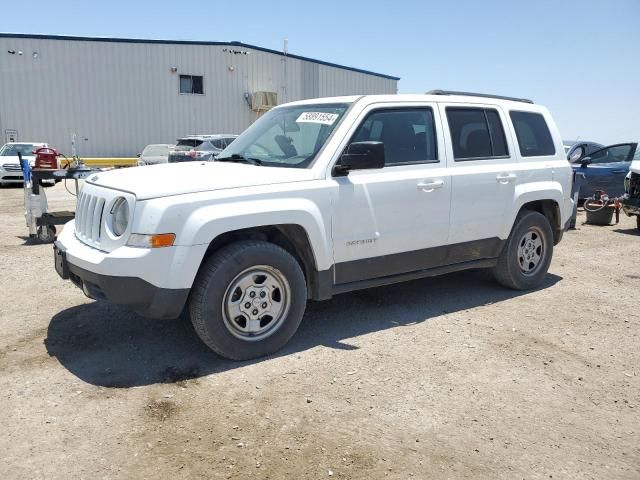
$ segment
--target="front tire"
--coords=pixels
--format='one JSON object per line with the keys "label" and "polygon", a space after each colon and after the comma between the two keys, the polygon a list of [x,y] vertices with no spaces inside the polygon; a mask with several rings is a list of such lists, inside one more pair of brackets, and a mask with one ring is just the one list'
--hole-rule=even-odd
{"label": "front tire", "polygon": [[553,234],[550,223],[545,216],[537,212],[525,210],[518,215],[511,233],[494,269],[493,274],[498,283],[508,288],[519,290],[526,290],[538,287],[543,281],[549,269],[553,253]]}
{"label": "front tire", "polygon": [[279,246],[264,241],[242,241],[224,247],[206,260],[196,278],[189,302],[189,310],[192,323],[197,334],[206,345],[219,355],[234,360],[246,360],[270,354],[284,346],[298,329],[306,307],[307,292],[305,278],[300,266],[293,256]]}

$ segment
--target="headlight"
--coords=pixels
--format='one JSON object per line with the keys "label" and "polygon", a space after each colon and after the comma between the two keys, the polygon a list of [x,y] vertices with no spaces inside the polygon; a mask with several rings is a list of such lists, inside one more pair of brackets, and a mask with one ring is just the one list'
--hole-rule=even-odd
{"label": "headlight", "polygon": [[124,197],[119,197],[114,203],[111,210],[112,218],[112,229],[114,234],[119,237],[126,231],[128,225],[129,217],[129,207],[127,202]]}

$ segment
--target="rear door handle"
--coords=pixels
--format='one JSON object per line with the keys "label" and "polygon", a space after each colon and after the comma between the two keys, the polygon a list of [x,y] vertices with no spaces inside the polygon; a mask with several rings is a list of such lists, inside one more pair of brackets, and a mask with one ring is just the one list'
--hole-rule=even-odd
{"label": "rear door handle", "polygon": [[496,180],[500,183],[505,184],[510,182],[516,179],[518,175],[514,174],[500,174],[496,176]]}
{"label": "rear door handle", "polygon": [[442,180],[434,180],[436,181],[424,182],[419,182],[417,185],[418,188],[421,189],[426,192],[430,192],[443,187],[444,185],[444,181]]}

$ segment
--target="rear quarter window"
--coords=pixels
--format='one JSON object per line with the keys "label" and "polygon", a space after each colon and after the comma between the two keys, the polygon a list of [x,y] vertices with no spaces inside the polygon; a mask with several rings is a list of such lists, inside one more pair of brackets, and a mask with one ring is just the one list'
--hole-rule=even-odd
{"label": "rear quarter window", "polygon": [[514,128],[518,142],[521,157],[548,156],[555,155],[555,147],[548,126],[542,114],[531,112],[510,111],[510,115]]}

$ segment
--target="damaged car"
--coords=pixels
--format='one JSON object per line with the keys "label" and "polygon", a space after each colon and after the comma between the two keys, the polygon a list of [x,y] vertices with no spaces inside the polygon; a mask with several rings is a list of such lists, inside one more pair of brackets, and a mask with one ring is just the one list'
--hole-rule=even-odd
{"label": "damaged car", "polygon": [[573,170],[584,175],[584,179],[581,184],[579,194],[580,200],[593,196],[596,191],[605,191],[611,198],[623,196],[623,184],[625,177],[629,171],[630,164],[637,150],[637,143],[621,143],[602,148],[582,157],[570,160]]}
{"label": "damaged car", "polygon": [[637,150],[629,169],[629,172],[624,181],[624,187],[625,193],[621,200],[623,211],[629,216],[636,216],[636,227],[640,230],[640,154]]}

